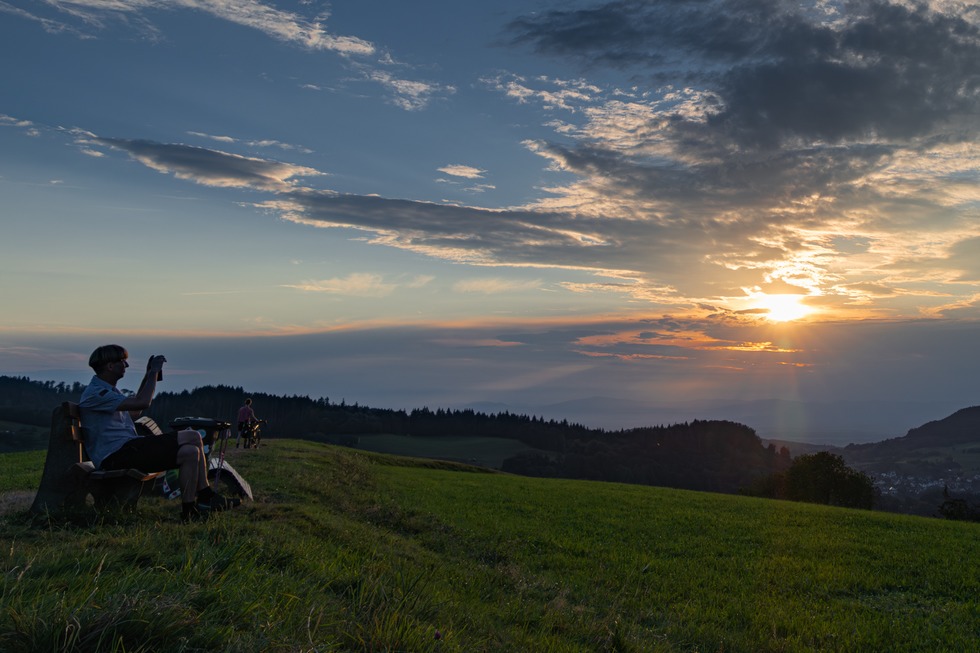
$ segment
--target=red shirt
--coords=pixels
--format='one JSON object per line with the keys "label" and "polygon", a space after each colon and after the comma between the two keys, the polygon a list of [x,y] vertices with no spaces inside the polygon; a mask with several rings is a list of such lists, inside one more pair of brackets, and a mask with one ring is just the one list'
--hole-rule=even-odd
{"label": "red shirt", "polygon": [[248,422],[256,420],[254,412],[250,405],[243,405],[238,411],[238,416],[237,421],[240,423]]}

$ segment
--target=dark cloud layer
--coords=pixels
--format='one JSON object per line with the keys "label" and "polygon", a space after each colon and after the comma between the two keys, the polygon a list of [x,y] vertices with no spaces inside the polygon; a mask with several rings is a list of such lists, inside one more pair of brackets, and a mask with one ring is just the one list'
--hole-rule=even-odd
{"label": "dark cloud layer", "polygon": [[[922,6],[905,6],[876,1],[843,3],[839,19],[802,10],[799,3],[764,0],[713,2],[671,0],[655,3],[634,1],[612,2],[597,8],[553,11],[513,21],[514,42],[530,44],[542,53],[571,57],[597,65],[626,68],[656,85],[687,78],[714,91],[722,108],[710,118],[703,139],[726,139],[740,147],[769,148],[797,139],[805,143],[871,139],[970,138],[977,132],[976,118],[980,92],[980,31],[961,17],[941,14]],[[678,128],[677,138],[692,136],[692,130]]]}

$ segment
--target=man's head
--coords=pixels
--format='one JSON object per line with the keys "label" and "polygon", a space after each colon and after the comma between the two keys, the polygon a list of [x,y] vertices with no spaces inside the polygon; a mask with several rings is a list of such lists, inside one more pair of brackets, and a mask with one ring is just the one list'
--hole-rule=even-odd
{"label": "man's head", "polygon": [[129,366],[127,361],[128,355],[127,350],[119,345],[110,344],[101,346],[95,349],[91,355],[89,361],[89,366],[99,375],[111,370],[121,378],[125,373],[125,368]]}

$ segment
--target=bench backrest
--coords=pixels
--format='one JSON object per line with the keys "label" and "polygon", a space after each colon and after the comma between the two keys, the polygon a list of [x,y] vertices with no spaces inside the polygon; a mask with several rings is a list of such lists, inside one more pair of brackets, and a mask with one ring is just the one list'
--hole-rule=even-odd
{"label": "bench backrest", "polygon": [[62,403],[62,408],[63,414],[67,428],[66,436],[76,445],[77,451],[77,462],[84,462],[87,458],[84,447],[85,431],[82,427],[80,409],[77,403],[67,401]]}
{"label": "bench backrest", "polygon": [[138,434],[143,435],[160,435],[164,432],[153,419],[147,416],[142,416],[134,422]]}

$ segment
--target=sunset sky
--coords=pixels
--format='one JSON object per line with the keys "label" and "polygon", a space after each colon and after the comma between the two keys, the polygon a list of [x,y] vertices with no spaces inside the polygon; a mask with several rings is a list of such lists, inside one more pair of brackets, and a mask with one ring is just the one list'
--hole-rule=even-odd
{"label": "sunset sky", "polygon": [[[779,399],[791,414],[760,416],[760,434],[818,433],[817,413],[859,423],[868,434],[896,437],[918,424],[980,402],[980,6],[975,2],[692,0],[598,2],[518,0],[462,1],[0,0],[0,373],[66,381],[89,379],[86,359],[94,346],[114,341],[127,347],[136,368],[153,352],[168,355],[164,390],[218,383],[390,408],[503,406],[615,428],[706,416],[720,406]],[[598,397],[621,400],[618,411],[596,408]]]}

